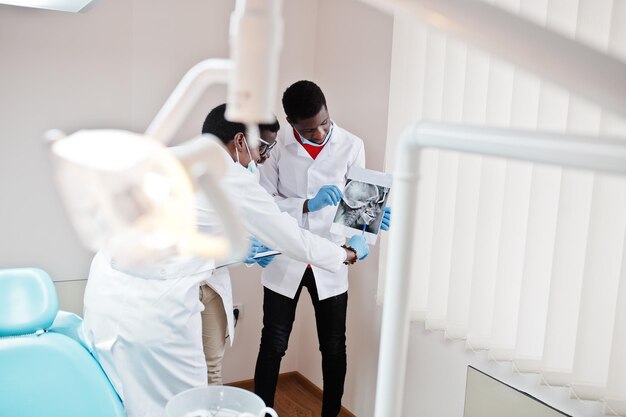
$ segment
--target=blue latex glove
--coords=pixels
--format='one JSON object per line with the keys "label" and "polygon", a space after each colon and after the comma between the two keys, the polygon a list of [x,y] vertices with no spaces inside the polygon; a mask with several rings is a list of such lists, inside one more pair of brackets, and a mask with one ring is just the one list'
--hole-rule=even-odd
{"label": "blue latex glove", "polygon": [[383,211],[383,216],[381,224],[381,229],[385,231],[388,231],[390,227],[391,209],[390,207],[385,207]]}
{"label": "blue latex glove", "polygon": [[263,252],[265,247],[259,240],[254,237],[250,237],[250,248],[247,256],[243,262],[246,264],[250,265],[255,263],[257,261],[256,260],[252,258],[258,253]]}
{"label": "blue latex glove", "polygon": [[369,248],[365,239],[363,235],[355,235],[350,238],[347,244],[347,246],[355,250],[357,255],[358,260],[364,259],[368,256],[369,252]]}
{"label": "blue latex glove", "polygon": [[325,185],[320,188],[317,194],[314,198],[308,200],[307,205],[309,212],[314,212],[319,210],[327,206],[333,205],[336,206],[342,198],[342,193],[336,185]]}
{"label": "blue latex glove", "polygon": [[262,244],[259,240],[254,237],[250,237],[250,249],[248,254],[246,258],[243,262],[248,265],[251,265],[255,263],[259,264],[263,268],[267,267],[271,263],[275,257],[275,255],[265,257],[257,259],[254,259],[254,256],[260,253],[266,252],[272,250],[270,248]]}

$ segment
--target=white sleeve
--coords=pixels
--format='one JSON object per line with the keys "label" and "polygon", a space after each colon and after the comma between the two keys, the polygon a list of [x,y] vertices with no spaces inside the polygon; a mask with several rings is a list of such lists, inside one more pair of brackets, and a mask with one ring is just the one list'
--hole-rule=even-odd
{"label": "white sleeve", "polygon": [[194,196],[195,200],[196,223],[198,232],[208,234],[220,234],[224,231],[222,227],[205,195],[199,192]]}
{"label": "white sleeve", "polygon": [[279,193],[278,188],[279,177],[278,160],[280,149],[276,149],[271,152],[267,161],[261,166],[260,171],[261,175],[260,184],[274,199],[280,210],[286,212],[297,220],[299,226],[302,227],[305,221],[306,215],[303,211],[304,202],[307,200],[303,198],[289,198],[284,196]]}
{"label": "white sleeve", "polygon": [[224,191],[230,198],[232,203],[238,207],[248,232],[254,236],[267,246],[284,254],[292,259],[311,264],[331,272],[336,272],[341,269],[346,258],[346,253],[340,246],[299,227],[298,222],[287,213],[280,210],[276,203],[260,184],[256,183],[252,176],[243,171],[237,172],[231,170],[221,182]]}

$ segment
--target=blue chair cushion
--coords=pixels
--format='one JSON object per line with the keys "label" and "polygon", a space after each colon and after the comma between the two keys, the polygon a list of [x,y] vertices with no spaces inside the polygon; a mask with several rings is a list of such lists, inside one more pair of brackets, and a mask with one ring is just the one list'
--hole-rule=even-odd
{"label": "blue chair cushion", "polygon": [[54,285],[48,274],[42,270],[36,268],[0,269],[0,337],[28,334],[47,329],[53,322],[57,314],[59,307],[58,299]]}
{"label": "blue chair cushion", "polygon": [[48,330],[48,332],[59,333],[69,337],[79,343],[91,353],[93,353],[91,347],[84,336],[82,325],[82,319],[78,316],[76,314],[60,310],[57,315],[53,323]]}
{"label": "blue chair cushion", "polygon": [[125,415],[122,403],[97,362],[83,346],[63,334],[49,332],[38,335],[0,338],[0,416],[23,417],[45,416],[50,417],[121,417]]}

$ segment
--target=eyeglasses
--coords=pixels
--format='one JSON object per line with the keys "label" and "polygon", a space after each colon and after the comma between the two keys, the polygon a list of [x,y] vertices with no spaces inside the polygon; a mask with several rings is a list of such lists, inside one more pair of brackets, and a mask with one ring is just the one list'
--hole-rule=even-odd
{"label": "eyeglasses", "polygon": [[260,143],[259,148],[259,156],[263,158],[267,156],[270,152],[277,142],[275,140],[274,142],[270,144],[270,143],[260,138],[259,139]]}

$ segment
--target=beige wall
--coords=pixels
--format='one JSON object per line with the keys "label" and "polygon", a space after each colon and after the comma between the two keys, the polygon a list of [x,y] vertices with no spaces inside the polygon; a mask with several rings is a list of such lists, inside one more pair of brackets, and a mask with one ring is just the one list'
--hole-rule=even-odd
{"label": "beige wall", "polygon": [[82,280],[62,281],[54,282],[59,300],[59,305],[61,310],[68,311],[78,315],[82,317],[83,307],[83,301],[84,293],[87,282],[87,280],[81,279]]}

